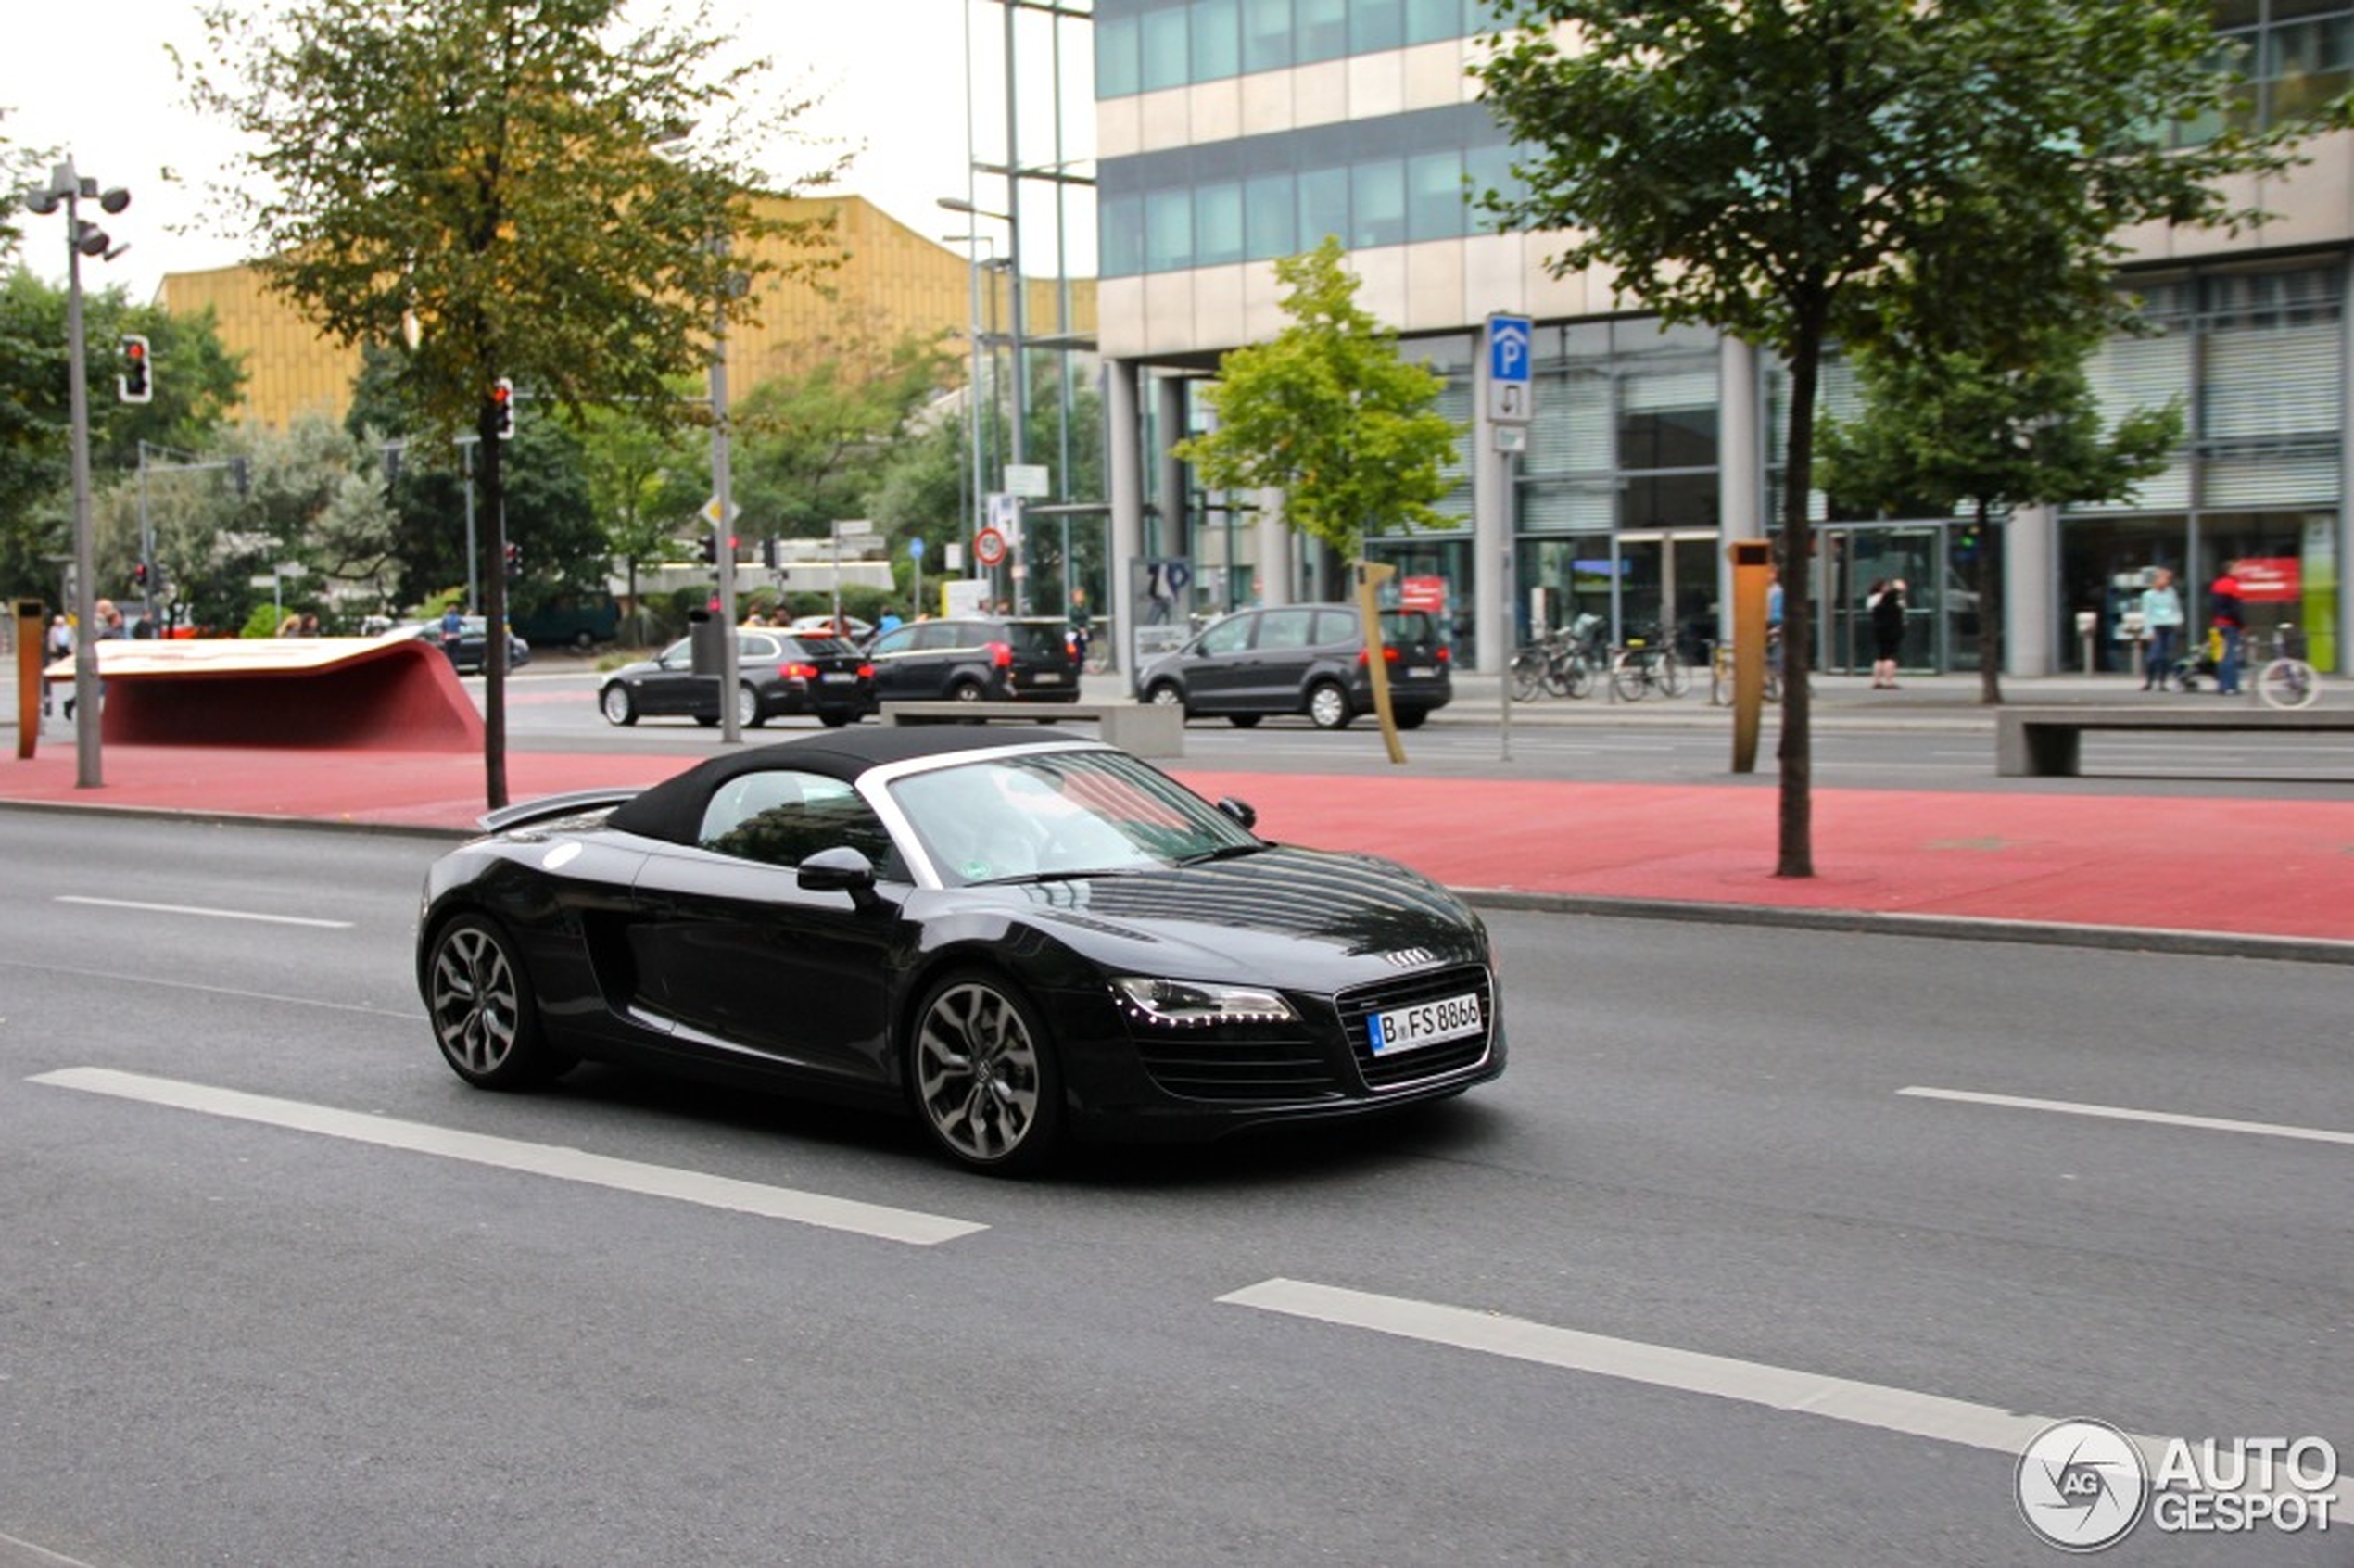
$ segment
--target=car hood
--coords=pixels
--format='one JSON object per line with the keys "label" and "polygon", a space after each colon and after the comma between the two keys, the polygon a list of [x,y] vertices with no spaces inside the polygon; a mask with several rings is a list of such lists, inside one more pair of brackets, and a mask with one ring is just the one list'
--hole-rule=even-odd
{"label": "car hood", "polygon": [[1455,896],[1420,874],[1380,857],[1275,846],[1247,856],[1185,868],[965,888],[956,897],[982,899],[1107,967],[1125,972],[1335,990],[1398,975],[1404,969],[1487,960],[1484,933],[1475,917]]}

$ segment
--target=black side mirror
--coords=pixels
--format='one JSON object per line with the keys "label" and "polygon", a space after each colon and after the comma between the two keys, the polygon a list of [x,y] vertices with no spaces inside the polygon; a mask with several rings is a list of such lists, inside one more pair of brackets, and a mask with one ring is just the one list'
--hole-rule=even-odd
{"label": "black side mirror", "polygon": [[1255,829],[1257,819],[1255,809],[1247,803],[1232,796],[1221,798],[1216,808],[1247,830]]}
{"label": "black side mirror", "polygon": [[838,846],[818,852],[801,862],[797,867],[797,885],[804,891],[823,892],[846,892],[863,905],[871,896],[877,879],[875,867],[864,854],[849,846]]}

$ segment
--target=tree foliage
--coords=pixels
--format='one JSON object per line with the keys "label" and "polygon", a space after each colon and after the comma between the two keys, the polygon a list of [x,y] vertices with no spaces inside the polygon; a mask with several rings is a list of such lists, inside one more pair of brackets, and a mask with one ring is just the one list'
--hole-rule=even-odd
{"label": "tree foliage", "polygon": [[2110,429],[2083,370],[2100,339],[2082,331],[2055,333],[2037,353],[1992,356],[1982,348],[1935,349],[1888,341],[1855,356],[1865,407],[1854,421],[1822,420],[1819,433],[1821,488],[1847,508],[1908,516],[1946,516],[1967,507],[1974,516],[1973,588],[1977,591],[1981,700],[2000,702],[2005,524],[2019,507],[2122,500],[2142,481],[2163,472],[2185,424],[2180,404],[2130,412]]}
{"label": "tree foliage", "polygon": [[1234,348],[1221,358],[1217,381],[1203,394],[1218,423],[1209,433],[1175,445],[1175,455],[1196,465],[1203,485],[1212,487],[1282,489],[1288,525],[1352,559],[1361,555],[1367,533],[1439,523],[1433,504],[1448,492],[1459,427],[1435,411],[1443,383],[1434,372],[1398,358],[1395,335],[1355,302],[1360,280],[1347,269],[1340,243],[1329,236],[1317,250],[1273,263],[1291,324],[1268,342]]}
{"label": "tree foliage", "polygon": [[[769,183],[741,150],[804,106],[757,92],[763,63],[727,65],[728,36],[702,8],[676,27],[630,25],[623,0],[297,0],[266,23],[227,4],[204,11],[208,57],[184,68],[195,98],[248,136],[251,188],[229,193],[232,211],[260,248],[264,284],[296,301],[331,338],[347,345],[412,343],[391,379],[413,432],[479,435],[484,609],[497,622],[504,613],[500,416],[493,387],[509,380],[522,400],[518,421],[633,400],[651,421],[673,419],[672,379],[705,366],[719,320],[750,321],[759,290],[746,285],[791,253],[815,265],[823,225],[761,216],[751,196]],[[486,761],[489,803],[505,803],[504,641],[493,637],[487,664]],[[771,236],[806,248],[745,247]]]}
{"label": "tree foliage", "polygon": [[[2120,231],[2145,221],[2214,225],[2242,219],[2214,183],[2235,171],[2283,169],[2292,159],[2286,137],[2241,131],[2231,75],[2219,69],[2209,7],[2185,0],[1982,0],[1921,6],[1914,0],[1495,0],[1505,32],[1477,71],[1493,111],[1523,149],[1520,191],[1491,194],[1489,206],[1506,226],[1564,233],[1554,271],[1601,270],[1624,296],[1672,321],[1707,323],[1779,355],[1789,372],[1789,436],[1779,512],[1786,603],[1778,875],[1812,876],[1810,710],[1805,676],[1811,626],[1809,514],[1816,392],[1826,344],[1871,338],[1906,293],[1961,285],[1985,316],[2032,335],[2038,322],[2072,318],[2120,252]],[[2208,117],[2225,128],[2212,139],[2175,149],[2161,144],[2172,127]]]}
{"label": "tree foliage", "polygon": [[[133,307],[118,286],[84,295],[86,374],[88,378],[91,462],[95,494],[136,474],[142,443],[185,452],[206,449],[238,397],[245,372],[221,344],[210,313],[177,317],[154,307]],[[59,583],[55,558],[71,554],[70,442],[66,290],[19,269],[0,281],[0,582],[10,591],[55,593]],[[148,337],[154,370],[152,400],[144,404],[124,404],[114,396],[119,336],[129,332]]]}

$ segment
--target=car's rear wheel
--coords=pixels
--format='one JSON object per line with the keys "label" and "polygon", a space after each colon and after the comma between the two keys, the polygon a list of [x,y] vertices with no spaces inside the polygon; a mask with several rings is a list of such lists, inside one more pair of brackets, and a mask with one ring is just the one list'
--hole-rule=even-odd
{"label": "car's rear wheel", "polygon": [[1061,1088],[1051,1045],[1035,1008],[1009,980],[983,970],[952,973],[931,988],[916,1013],[909,1056],[911,1091],[928,1132],[951,1157],[969,1169],[995,1175],[1037,1170],[1052,1157],[1061,1134]]}
{"label": "car's rear wheel", "polygon": [[546,1081],[571,1064],[547,1044],[527,980],[511,937],[500,926],[483,916],[468,914],[448,922],[435,937],[428,967],[429,1013],[436,1038],[448,1064],[468,1083],[486,1089],[516,1089]]}
{"label": "car's rear wheel", "polygon": [[1309,693],[1307,702],[1308,714],[1317,728],[1330,730],[1345,727],[1353,716],[1347,693],[1336,681],[1320,681]]}
{"label": "car's rear wheel", "polygon": [[1234,727],[1246,729],[1258,727],[1262,715],[1256,714],[1234,714],[1228,715],[1228,721]]}
{"label": "car's rear wheel", "polygon": [[737,716],[740,728],[760,728],[766,722],[758,691],[754,686],[747,683],[740,686],[737,700]]}
{"label": "car's rear wheel", "polygon": [[845,727],[851,722],[854,715],[849,713],[838,710],[821,711],[819,715],[821,723],[825,727],[837,728]]}
{"label": "car's rear wheel", "polygon": [[617,683],[607,686],[600,697],[600,707],[603,717],[612,725],[624,727],[635,725],[639,716],[633,698],[626,687]]}
{"label": "car's rear wheel", "polygon": [[1405,730],[1416,729],[1422,727],[1428,715],[1428,711],[1420,709],[1398,710],[1393,715],[1396,726],[1398,729]]}

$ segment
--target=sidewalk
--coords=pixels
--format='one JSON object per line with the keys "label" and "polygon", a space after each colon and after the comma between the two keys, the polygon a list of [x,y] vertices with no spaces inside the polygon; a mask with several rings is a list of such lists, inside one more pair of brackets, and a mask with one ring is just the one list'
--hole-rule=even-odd
{"label": "sidewalk", "polygon": [[[1196,791],[1249,800],[1270,839],[1388,854],[1494,904],[1968,934],[2354,962],[2354,800],[2272,800],[2129,795],[2086,787],[2064,791],[1813,790],[1814,877],[1775,878],[1779,803],[1769,721],[1758,774],[1704,785],[1600,784],[1432,777],[1388,766],[1369,733],[1359,771],[1313,775],[1171,766]],[[15,732],[0,713],[0,804],[311,821],[386,828],[464,832],[484,810],[485,769],[480,755],[114,746],[105,749],[100,789],[79,789],[72,735],[54,720],[34,761],[14,758]],[[1917,683],[1919,692],[1848,694],[1823,680],[1818,722],[1975,727],[1993,732],[1968,677]],[[506,764],[511,799],[609,785],[645,786],[691,764],[688,756],[512,752]],[[2006,682],[2011,702],[2121,701],[2140,693],[2119,683]],[[1690,699],[1652,708],[1653,723],[1727,725],[1726,714]],[[1621,720],[1640,716],[1628,707],[1596,709],[1591,700],[1516,707],[1563,710],[1531,722],[1580,723],[1587,709]],[[1493,722],[1471,696],[1432,722]]]}

